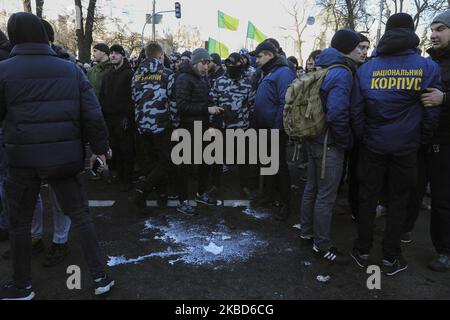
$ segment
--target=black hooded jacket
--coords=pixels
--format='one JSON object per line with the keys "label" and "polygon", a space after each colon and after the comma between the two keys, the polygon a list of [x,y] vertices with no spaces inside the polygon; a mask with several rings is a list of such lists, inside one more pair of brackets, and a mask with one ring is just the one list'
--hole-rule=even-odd
{"label": "black hooded jacket", "polygon": [[450,47],[443,50],[436,50],[432,48],[427,51],[431,58],[440,66],[443,88],[446,93],[446,99],[444,102],[444,108],[441,108],[438,126],[433,137],[433,143],[438,144],[450,144]]}
{"label": "black hooded jacket", "polygon": [[50,178],[61,178],[73,176],[84,169],[84,146],[87,141],[95,154],[105,154],[108,148],[106,127],[99,104],[91,85],[82,71],[74,64],[58,58],[50,46],[43,25],[36,16],[28,13],[12,14],[8,24],[8,34],[14,46],[10,58],[0,63],[0,121],[4,121],[4,140],[10,166],[15,167],[40,169],[41,175]]}
{"label": "black hooded jacket", "polygon": [[105,117],[112,116],[128,117],[130,119],[134,119],[134,107],[132,99],[131,86],[132,77],[134,73],[127,59],[124,59],[123,65],[118,69],[112,68],[103,76],[100,94],[100,101]]}
{"label": "black hooded jacket", "polygon": [[12,47],[10,43],[5,34],[1,31],[0,32],[0,61],[7,59],[8,59],[11,51]]}
{"label": "black hooded jacket", "polygon": [[180,117],[180,121],[182,126],[184,125],[191,126],[194,121],[202,121],[204,127],[208,126],[209,120],[208,106],[209,107],[213,105],[209,96],[209,85],[206,79],[201,77],[200,75],[196,73],[191,65],[184,64],[180,70],[176,80],[176,101],[178,113]]}

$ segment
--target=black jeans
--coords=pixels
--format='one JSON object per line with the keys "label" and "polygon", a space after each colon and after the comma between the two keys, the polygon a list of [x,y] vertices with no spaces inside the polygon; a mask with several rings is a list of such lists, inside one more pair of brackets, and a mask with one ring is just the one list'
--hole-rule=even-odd
{"label": "black jeans", "polygon": [[[177,166],[178,172],[178,177],[179,181],[178,184],[179,198],[180,202],[188,200],[188,192],[189,180],[190,172],[194,170],[196,166],[193,161],[194,155],[194,123],[182,123],[179,129],[185,129],[190,132],[191,140],[191,164],[182,164]],[[211,173],[212,165],[208,165],[203,162],[203,156],[202,158],[202,164],[198,165],[198,185],[197,192],[201,195],[207,191],[207,187],[210,177]],[[208,128],[203,125],[203,129],[202,136]],[[202,152],[203,154],[203,149],[207,143],[203,143],[202,148]]]}
{"label": "black jeans", "polygon": [[417,183],[413,188],[410,195],[409,202],[407,208],[407,214],[404,227],[404,232],[412,232],[419,215],[421,209],[422,203],[426,190],[427,185],[429,181],[428,164],[428,155],[429,145],[422,145],[417,154]]}
{"label": "black jeans", "polygon": [[[277,190],[279,194],[279,197],[281,206],[290,206],[291,196],[291,182],[289,170],[287,162],[287,147],[288,137],[284,130],[279,130],[279,170],[277,174],[272,176],[264,176],[264,189],[263,194],[265,198],[272,198],[272,194]],[[270,143],[271,139],[269,134],[268,139],[268,150],[271,151],[271,145]]]}
{"label": "black jeans", "polygon": [[416,152],[406,155],[399,156],[378,154],[370,151],[363,146],[360,151],[359,173],[360,181],[359,213],[358,222],[358,237],[355,243],[355,247],[362,253],[368,253],[372,247],[374,226],[375,212],[379,196],[384,184],[384,179],[386,176],[388,191],[386,226],[383,244],[383,255],[385,259],[392,260],[401,256],[401,238],[405,221],[407,206],[411,189],[415,183],[417,170],[417,156]]}
{"label": "black jeans", "polygon": [[105,121],[107,125],[109,133],[109,140],[112,153],[112,160],[108,162],[112,170],[116,171],[120,180],[125,181],[131,181],[134,169],[135,153],[135,146],[134,142],[135,134],[134,129],[130,120],[130,126],[126,131],[122,126],[122,122],[125,116],[117,115],[119,116],[106,116]]}
{"label": "black jeans", "polygon": [[431,152],[429,155],[429,166],[432,203],[430,231],[433,244],[436,250],[440,254],[450,255],[450,144],[442,144],[440,145],[433,145]]}
{"label": "black jeans", "polygon": [[138,184],[137,188],[140,189],[146,193],[151,193],[154,188],[158,187],[160,191],[166,192],[171,164],[171,130],[167,130],[157,134],[145,134],[140,136],[140,147],[143,152],[145,160],[143,164],[142,172],[144,172],[146,176],[146,180]]}
{"label": "black jeans", "polygon": [[[14,274],[13,279],[18,288],[31,284],[31,239],[30,230],[32,222],[34,209],[40,189],[42,180],[37,169],[9,168],[5,182],[5,205],[10,228],[9,229]],[[92,218],[89,212],[88,201],[84,189],[82,177],[78,175],[65,179],[48,181],[55,193],[59,204],[64,212],[72,220],[72,227],[78,236],[91,274],[94,279],[103,276],[105,272],[105,258],[100,248]]]}

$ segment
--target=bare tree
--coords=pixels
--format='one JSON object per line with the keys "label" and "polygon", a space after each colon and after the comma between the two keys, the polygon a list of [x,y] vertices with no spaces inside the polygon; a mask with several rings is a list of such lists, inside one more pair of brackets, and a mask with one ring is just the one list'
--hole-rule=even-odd
{"label": "bare tree", "polygon": [[307,27],[306,18],[307,7],[299,4],[298,2],[293,2],[290,7],[285,9],[289,15],[293,18],[294,22],[293,26],[289,29],[294,31],[296,35],[295,44],[297,47],[298,55],[298,59],[299,65],[303,65],[302,48],[304,41],[302,38],[305,31]]}
{"label": "bare tree", "polygon": [[392,4],[393,2],[394,8],[394,13],[399,13],[403,12],[404,2],[404,0],[391,0]]}
{"label": "bare tree", "polygon": [[345,27],[350,29],[355,30],[361,25],[365,26],[373,24],[374,19],[367,11],[366,4],[366,0],[318,0],[317,5],[323,9],[323,12],[329,12],[334,18],[334,22],[335,30]]}
{"label": "bare tree", "polygon": [[55,34],[55,43],[60,45],[69,52],[73,53],[77,52],[78,46],[76,33],[75,26],[75,20],[72,15],[68,14],[58,15],[58,18],[54,20],[49,20],[49,21],[53,27]]}
{"label": "bare tree", "polygon": [[44,0],[36,0],[36,15],[41,18],[42,18],[44,4]]}
{"label": "bare tree", "polygon": [[438,12],[444,9],[448,5],[448,1],[442,0],[414,0],[415,12],[413,18],[416,31],[420,23],[421,19],[429,20]]}
{"label": "bare tree", "polygon": [[93,40],[92,33],[93,35],[94,22],[95,14],[96,0],[89,0],[85,25],[83,15],[82,0],[75,0],[76,16],[76,31],[78,47],[79,55],[79,60],[86,62],[90,60],[91,52],[91,48]]}
{"label": "bare tree", "polygon": [[23,2],[24,11],[27,12],[32,13],[31,0],[22,0]]}
{"label": "bare tree", "polygon": [[181,25],[173,36],[173,43],[177,50],[192,50],[196,48],[203,47],[204,45],[203,41],[202,41],[200,32],[197,27]]}

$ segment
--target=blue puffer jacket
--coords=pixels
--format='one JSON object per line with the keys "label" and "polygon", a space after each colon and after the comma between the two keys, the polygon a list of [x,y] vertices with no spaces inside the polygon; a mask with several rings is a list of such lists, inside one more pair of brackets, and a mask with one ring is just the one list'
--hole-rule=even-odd
{"label": "blue puffer jacket", "polygon": [[285,57],[278,57],[271,61],[267,62],[267,65],[263,66],[264,76],[259,85],[256,93],[254,113],[256,128],[267,129],[283,129],[283,114],[285,103],[285,97],[288,86],[294,81],[296,77],[293,71],[288,66]]}
{"label": "blue puffer jacket", "polygon": [[430,142],[435,127],[439,116],[440,108],[424,108],[419,97],[429,88],[436,88],[441,89],[441,81],[439,67],[433,60],[422,58],[415,49],[408,49],[388,55],[376,55],[371,60],[360,67],[357,73],[353,90],[351,111],[352,115],[352,125],[356,135],[370,151],[381,154],[405,155],[416,151],[420,145]]}
{"label": "blue puffer jacket", "polygon": [[[320,92],[321,99],[326,113],[326,120],[329,131],[328,136],[328,145],[334,145],[342,149],[351,149],[353,142],[353,138],[350,125],[350,99],[353,82],[352,66],[350,64],[350,60],[337,50],[333,48],[327,48],[316,58],[316,65],[325,68],[334,65],[339,64],[347,66],[348,68],[338,66],[329,70],[323,81]],[[325,136],[325,132],[314,140],[319,143],[323,144]]]}
{"label": "blue puffer jacket", "polygon": [[83,142],[89,142],[92,150],[96,154],[104,154],[108,151],[107,132],[99,103],[89,82],[82,70],[75,64],[58,58],[50,46],[42,43],[23,43],[15,46],[11,53],[11,58],[0,63],[0,121],[4,121],[4,137],[6,152],[10,166],[55,170],[55,172],[67,172],[63,168],[72,168],[70,175],[83,168]]}

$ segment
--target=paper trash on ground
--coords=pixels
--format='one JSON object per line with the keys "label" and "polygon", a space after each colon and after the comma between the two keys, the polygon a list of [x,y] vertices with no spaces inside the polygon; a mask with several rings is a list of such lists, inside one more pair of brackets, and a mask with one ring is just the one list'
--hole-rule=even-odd
{"label": "paper trash on ground", "polygon": [[204,248],[207,252],[214,253],[212,254],[217,255],[223,252],[223,246],[218,246],[212,242],[210,242],[208,246],[204,246]]}

